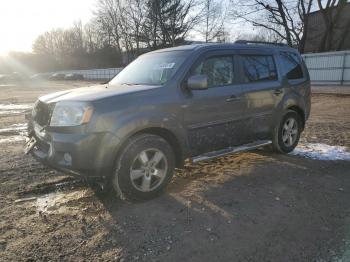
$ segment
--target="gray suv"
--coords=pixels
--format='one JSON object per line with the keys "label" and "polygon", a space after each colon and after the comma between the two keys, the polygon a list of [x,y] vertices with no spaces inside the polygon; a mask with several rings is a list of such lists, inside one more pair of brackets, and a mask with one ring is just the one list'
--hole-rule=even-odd
{"label": "gray suv", "polygon": [[294,49],[281,45],[243,41],[239,41],[233,44],[197,44],[159,50],[142,55],[132,62],[107,84],[59,92],[40,97],[34,106],[28,127],[30,139],[25,148],[25,152],[30,153],[42,162],[54,168],[90,178],[102,178],[106,185],[112,185],[118,194],[133,199],[149,199],[161,192],[170,181],[176,167],[182,167],[185,159],[195,162],[211,159],[223,155],[253,149],[270,144],[277,152],[286,153],[291,152],[296,146],[310,112],[310,83],[308,71],[299,53]]}

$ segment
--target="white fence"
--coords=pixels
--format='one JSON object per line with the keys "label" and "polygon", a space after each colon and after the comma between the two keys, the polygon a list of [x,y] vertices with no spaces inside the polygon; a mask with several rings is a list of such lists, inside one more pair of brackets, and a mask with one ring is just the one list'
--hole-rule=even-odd
{"label": "white fence", "polygon": [[59,73],[67,74],[71,73],[80,74],[84,76],[84,79],[89,80],[110,80],[122,70],[122,68],[109,68],[105,69],[98,69],[78,70],[69,70],[56,72]]}
{"label": "white fence", "polygon": [[350,51],[339,51],[337,52],[332,52],[309,54],[304,54],[303,57],[307,66],[310,76],[312,84],[317,85],[350,85]]}

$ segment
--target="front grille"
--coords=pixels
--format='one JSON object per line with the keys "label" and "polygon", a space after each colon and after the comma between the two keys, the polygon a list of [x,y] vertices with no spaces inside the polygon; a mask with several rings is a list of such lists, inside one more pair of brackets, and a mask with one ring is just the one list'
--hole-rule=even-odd
{"label": "front grille", "polygon": [[38,124],[41,126],[45,126],[49,124],[51,117],[53,109],[53,105],[51,104],[47,104],[39,100],[38,100],[35,105],[33,111],[33,120]]}

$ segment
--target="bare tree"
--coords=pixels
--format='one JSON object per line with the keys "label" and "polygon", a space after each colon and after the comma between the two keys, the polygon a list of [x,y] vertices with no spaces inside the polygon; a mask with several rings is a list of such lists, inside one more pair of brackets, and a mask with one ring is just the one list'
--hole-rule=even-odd
{"label": "bare tree", "polygon": [[53,55],[54,48],[53,47],[53,43],[51,39],[51,35],[47,33],[45,33],[40,35],[39,35],[36,39],[33,44],[33,49],[34,53],[41,54],[48,54]]}
{"label": "bare tree", "polygon": [[303,0],[298,0],[298,7],[297,5],[298,11],[298,15],[300,20],[301,28],[301,32],[300,32],[302,35],[298,44],[299,50],[304,53],[306,41],[308,32],[309,22],[309,14],[310,14],[313,3],[313,0],[307,0],[309,1]]}
{"label": "bare tree", "polygon": [[223,2],[215,0],[204,0],[203,3],[201,19],[198,30],[205,40],[205,42],[209,42],[218,39],[216,38],[221,38],[223,33],[224,27],[225,14],[223,11]]}
{"label": "bare tree", "polygon": [[146,0],[130,0],[127,5],[123,7],[125,14],[126,17],[130,18],[124,22],[130,22],[128,23],[130,38],[133,42],[136,48],[136,55],[139,55],[141,51],[140,48],[143,47],[143,41],[144,43],[143,34],[144,29],[145,31],[144,25],[146,18]]}
{"label": "bare tree", "polygon": [[103,37],[99,32],[97,27],[95,23],[91,22],[90,22],[84,25],[84,31],[85,47],[87,51],[87,52],[92,53],[103,46]]}
{"label": "bare tree", "polygon": [[192,0],[185,1],[181,0],[165,0],[166,3],[164,7],[163,18],[161,21],[162,29],[162,34],[166,35],[167,43],[175,47],[177,40],[183,41],[185,37],[188,33],[193,27],[198,17],[190,17],[190,10],[194,5],[194,1]]}
{"label": "bare tree", "polygon": [[115,46],[115,47],[120,54],[122,50],[121,41],[121,33],[120,22],[121,12],[119,0],[97,0],[97,9],[95,12],[95,20],[99,28],[101,34],[104,35],[105,40],[105,45],[111,46]]}
{"label": "bare tree", "polygon": [[53,30],[46,32],[38,37],[35,41],[33,45],[33,51],[36,53],[48,54],[52,55],[57,56],[64,52],[67,48],[66,47],[65,39],[66,39],[64,30],[62,29],[53,29]]}
{"label": "bare tree", "polygon": [[307,22],[307,15],[310,13],[313,0],[299,0],[295,1],[277,0],[250,0],[242,2],[241,0],[230,0],[237,6],[243,7],[238,11],[232,11],[234,18],[238,18],[250,23],[254,26],[266,29],[273,32],[277,35],[290,46],[297,45],[301,52],[304,52],[305,40],[305,36],[303,36]]}

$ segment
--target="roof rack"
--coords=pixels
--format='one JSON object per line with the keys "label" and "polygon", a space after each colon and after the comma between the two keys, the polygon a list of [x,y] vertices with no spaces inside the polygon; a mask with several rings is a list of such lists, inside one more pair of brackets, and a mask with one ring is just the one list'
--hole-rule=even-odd
{"label": "roof rack", "polygon": [[274,45],[288,47],[288,45],[283,43],[266,42],[262,41],[258,41],[242,40],[236,40],[235,43],[238,44],[257,44]]}

